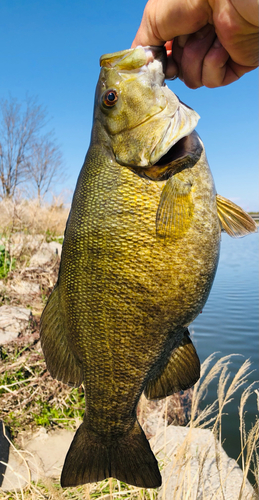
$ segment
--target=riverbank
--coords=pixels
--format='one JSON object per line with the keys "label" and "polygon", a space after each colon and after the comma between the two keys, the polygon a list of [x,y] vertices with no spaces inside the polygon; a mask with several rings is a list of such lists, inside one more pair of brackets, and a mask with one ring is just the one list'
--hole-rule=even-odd
{"label": "riverbank", "polygon": [[[42,450],[53,432],[74,432],[84,414],[84,388],[72,389],[51,378],[46,369],[39,341],[39,317],[57,278],[62,244],[62,229],[57,224],[55,230],[48,227],[46,219],[53,220],[54,213],[56,222],[67,219],[61,209],[55,211],[51,209],[53,214],[47,214],[43,231],[39,234],[28,218],[26,231],[22,225],[22,213],[18,211],[18,219],[13,218],[13,230],[8,225],[2,233],[0,247],[4,247],[5,270],[0,281],[0,333],[1,337],[0,386],[0,418],[9,429],[11,441],[9,448],[22,459],[30,453],[34,461],[36,453],[24,445],[40,433]],[[245,479],[253,457],[252,448],[258,434],[258,424],[249,435],[241,435],[243,446],[243,474],[235,463],[230,462],[230,469],[226,468],[223,449],[217,443],[221,441],[221,420],[224,408],[238,386],[242,385],[249,370],[249,363],[241,367],[233,382],[227,383],[229,357],[216,361],[212,358],[203,365],[203,378],[193,389],[158,402],[149,402],[143,397],[138,409],[138,417],[157,454],[164,477],[163,488],[167,485],[167,490],[153,491],[131,488],[116,481],[107,481],[99,484],[73,489],[61,490],[57,483],[64,456],[60,454],[55,476],[32,476],[25,465],[27,479],[22,488],[15,491],[0,493],[1,498],[11,500],[19,498],[27,500],[73,498],[127,498],[143,500],[170,499],[169,493],[175,490],[175,499],[186,499],[189,490],[188,500],[207,499],[212,498],[205,487],[211,488],[215,499],[222,499],[222,490],[227,498],[247,499],[252,491]],[[219,387],[219,402],[215,401],[201,412],[200,402],[204,400],[211,384],[216,378],[220,380]],[[207,456],[210,469],[216,466],[214,476],[219,483],[209,483],[208,487],[202,472],[207,470],[204,465]],[[246,390],[240,406],[241,430],[243,430],[245,401],[250,394]],[[237,497],[227,497],[227,488],[231,490],[232,483],[239,488]],[[232,470],[238,470],[239,482],[230,475]],[[169,485],[169,477],[177,481]],[[5,455],[0,461],[7,463]],[[206,433],[212,436],[213,443]],[[49,450],[46,455],[52,456]]]}

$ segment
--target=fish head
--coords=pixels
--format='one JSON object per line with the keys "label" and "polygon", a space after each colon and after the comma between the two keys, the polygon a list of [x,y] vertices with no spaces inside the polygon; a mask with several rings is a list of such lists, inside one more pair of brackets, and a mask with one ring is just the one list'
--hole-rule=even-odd
{"label": "fish head", "polygon": [[104,128],[109,138],[110,144],[117,163],[127,166],[149,167],[155,165],[178,141],[187,136],[193,131],[197,124],[200,115],[181,102],[178,98],[164,83],[166,54],[164,47],[137,47],[137,48],[104,55],[100,58],[101,71],[96,92],[94,119],[98,121]]}

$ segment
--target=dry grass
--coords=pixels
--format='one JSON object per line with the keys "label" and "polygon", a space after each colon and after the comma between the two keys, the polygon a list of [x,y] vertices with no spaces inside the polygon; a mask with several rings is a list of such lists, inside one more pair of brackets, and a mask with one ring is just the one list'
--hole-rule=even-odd
{"label": "dry grass", "polygon": [[[69,208],[63,206],[60,200],[53,200],[52,204],[45,203],[39,206],[38,200],[28,200],[14,201],[9,199],[0,201],[0,243],[6,250],[10,263],[10,269],[12,269],[0,284],[0,304],[21,305],[25,307],[32,305],[33,310],[40,314],[48,296],[56,281],[59,264],[59,259],[54,256],[51,262],[42,267],[34,268],[28,268],[32,256],[39,251],[45,243],[54,240],[62,244],[66,222],[69,212]],[[28,297],[18,293],[13,288],[22,281],[33,285],[37,285],[40,291],[37,296],[32,296]]]}
{"label": "dry grass", "polygon": [[[250,363],[247,359],[230,381],[230,370],[231,356],[225,356],[214,363],[214,357],[210,356],[202,365],[202,375],[200,381],[194,386],[193,402],[190,422],[188,426],[190,430],[179,447],[172,444],[172,449],[168,453],[168,446],[163,454],[163,468],[170,462],[171,466],[170,474],[163,486],[163,493],[162,498],[166,498],[166,489],[171,474],[177,479],[174,483],[174,487],[170,491],[170,498],[177,500],[194,500],[198,499],[205,500],[225,500],[225,488],[230,472],[226,473],[224,469],[223,456],[219,443],[222,443],[222,417],[228,404],[237,390],[246,384],[250,368]],[[238,500],[247,500],[253,498],[245,493],[245,486],[249,470],[254,474],[254,498],[258,498],[258,471],[259,421],[257,417],[253,426],[248,433],[245,427],[245,405],[248,399],[254,392],[254,383],[245,388],[241,396],[239,410],[241,453],[237,460],[241,459],[243,478],[239,493]],[[214,437],[214,447],[215,459],[219,476],[219,486],[210,494],[205,483],[207,472],[203,473],[205,462],[211,452],[211,443],[204,443],[199,446],[198,454],[199,466],[195,478],[192,473],[194,450],[192,444],[194,437],[192,430],[210,428]],[[201,412],[200,408],[211,383],[215,377],[219,377],[218,386],[218,397],[212,404],[207,405]]]}
{"label": "dry grass", "polygon": [[0,221],[0,233],[10,236],[14,233],[22,231],[26,234],[45,234],[62,235],[64,231],[69,209],[65,207],[61,199],[55,198],[51,204],[46,203],[39,205],[38,200],[23,200],[17,201],[6,199],[0,201],[0,212],[1,216]]}

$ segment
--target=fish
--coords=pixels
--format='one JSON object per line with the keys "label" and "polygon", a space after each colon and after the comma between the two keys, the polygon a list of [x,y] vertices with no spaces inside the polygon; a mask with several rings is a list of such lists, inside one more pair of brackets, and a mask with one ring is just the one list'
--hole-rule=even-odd
{"label": "fish", "polygon": [[149,399],[159,399],[193,386],[200,377],[200,362],[188,330],[190,324],[201,311],[208,297],[218,265],[221,234],[223,227],[231,236],[240,237],[257,230],[253,219],[234,203],[217,194],[203,144],[195,129],[200,115],[180,101],[165,83],[165,51],[156,47],[138,47],[133,49],[103,55],[100,60],[101,71],[96,89],[91,143],[78,179],[65,231],[60,267],[57,281],[42,314],[40,330],[41,344],[49,372],[55,378],[73,387],[84,386],[86,405],[83,421],[75,435],[66,457],[61,476],[61,486],[68,487],[99,481],[111,477],[142,488],[155,488],[161,486],[161,476],[157,461],[136,416],[136,409],[142,392]]}

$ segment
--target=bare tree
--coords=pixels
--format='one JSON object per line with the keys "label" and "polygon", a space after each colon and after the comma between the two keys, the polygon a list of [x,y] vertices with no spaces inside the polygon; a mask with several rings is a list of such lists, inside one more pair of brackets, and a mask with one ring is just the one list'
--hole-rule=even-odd
{"label": "bare tree", "polygon": [[42,137],[37,141],[34,142],[31,149],[31,156],[27,164],[26,170],[30,184],[36,187],[38,200],[39,202],[45,195],[54,181],[60,180],[63,175],[63,163],[62,154],[54,139],[52,141],[49,134]]}
{"label": "bare tree", "polygon": [[46,110],[40,105],[35,97],[27,97],[24,106],[14,98],[10,97],[9,100],[4,100],[0,101],[0,111],[1,115],[0,124],[0,196],[4,198],[7,197],[13,197],[18,185],[25,182],[34,184],[37,188],[37,193],[39,197],[49,189],[51,183],[56,177],[62,163],[61,158],[61,154],[58,147],[53,140],[50,139],[50,135],[42,135],[42,132],[47,122],[46,118],[47,116]]}

